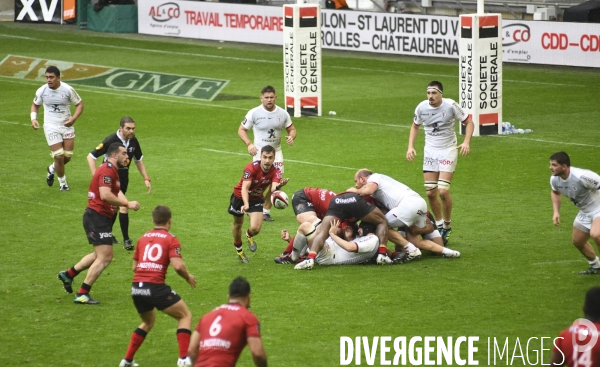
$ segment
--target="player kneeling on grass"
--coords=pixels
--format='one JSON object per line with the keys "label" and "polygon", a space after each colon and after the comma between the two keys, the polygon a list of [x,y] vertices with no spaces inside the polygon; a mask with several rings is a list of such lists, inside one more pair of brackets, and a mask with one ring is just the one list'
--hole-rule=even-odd
{"label": "player kneeling on grass", "polygon": [[275,157],[275,150],[271,145],[267,145],[261,148],[260,160],[249,163],[245,166],[243,174],[239,182],[234,188],[230,200],[228,211],[234,218],[232,231],[234,239],[234,245],[240,262],[248,264],[249,260],[245,254],[242,247],[242,230],[245,215],[250,216],[250,226],[246,232],[246,236],[249,249],[254,253],[257,249],[257,243],[254,238],[261,230],[263,219],[263,204],[265,200],[264,193],[270,187],[272,192],[277,191],[287,183],[289,179],[282,179],[282,174],[280,170],[273,165]]}
{"label": "player kneeling on grass", "polygon": [[135,354],[154,325],[156,317],[155,308],[178,320],[177,337],[179,348],[179,358],[176,366],[192,366],[191,360],[188,356],[188,350],[191,334],[192,316],[185,303],[164,281],[169,264],[173,266],[178,275],[185,279],[193,289],[196,285],[196,280],[187,270],[181,256],[181,246],[179,240],[169,232],[172,222],[170,209],[165,206],[157,206],[152,213],[154,229],[145,233],[139,240],[134,253],[133,264],[134,275],[131,292],[134,304],[142,321],[141,325],[133,332],[126,354],[118,367],[131,367],[137,365],[133,360]]}
{"label": "player kneeling on grass", "polygon": [[[389,238],[391,239],[398,235],[408,243],[412,243],[421,250],[425,250],[435,254],[447,258],[458,258],[461,256],[460,252],[443,246],[443,239],[439,231],[434,225],[435,219],[428,211],[426,219],[426,225],[423,229],[415,226],[409,228],[403,227],[397,229],[389,228]],[[415,259],[409,259],[408,253],[404,247],[400,245],[395,245],[395,251],[388,250],[389,257],[396,263],[404,263]]]}
{"label": "player kneeling on grass", "polygon": [[[329,236],[326,240],[324,245],[315,258],[316,263],[320,265],[343,265],[362,264],[371,262],[378,255],[379,243],[379,239],[374,233],[377,227],[371,223],[361,222],[357,229],[352,225],[348,225],[342,226],[339,220],[334,219],[329,230]],[[282,230],[282,239],[288,241],[293,244],[292,262],[296,262],[301,256],[306,254],[309,246],[309,242],[312,243],[313,238],[310,234],[314,229],[314,225],[310,223],[306,222],[300,226],[296,235],[293,239],[289,239],[289,232]]]}

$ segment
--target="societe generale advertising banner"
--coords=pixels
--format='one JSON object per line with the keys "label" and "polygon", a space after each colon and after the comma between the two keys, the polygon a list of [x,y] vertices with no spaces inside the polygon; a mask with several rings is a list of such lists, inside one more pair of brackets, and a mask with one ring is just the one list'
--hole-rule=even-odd
{"label": "societe generale advertising banner", "polygon": [[[458,42],[460,36],[459,17],[349,11],[338,11],[330,9],[322,9],[322,48],[332,49],[423,56],[441,57],[459,59]],[[283,45],[283,8],[274,6],[246,5],[221,3],[171,0],[145,0],[138,3],[138,19],[139,33],[190,38],[277,45]],[[600,24],[535,21],[503,20],[502,37],[504,62],[595,67],[600,67]]]}

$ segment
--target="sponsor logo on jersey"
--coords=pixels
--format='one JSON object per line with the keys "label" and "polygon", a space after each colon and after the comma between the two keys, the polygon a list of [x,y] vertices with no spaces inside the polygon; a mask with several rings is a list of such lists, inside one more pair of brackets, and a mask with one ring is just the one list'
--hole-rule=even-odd
{"label": "sponsor logo on jersey", "polygon": [[357,201],[356,197],[346,198],[337,198],[337,196],[334,200],[336,204],[343,204],[356,203]]}
{"label": "sponsor logo on jersey", "polygon": [[217,79],[172,74],[168,74],[149,71],[116,68],[89,64],[82,64],[65,61],[41,59],[13,55],[9,55],[0,62],[0,76],[40,81],[45,83],[45,73],[46,65],[68,65],[61,69],[62,79],[70,84],[122,91],[161,95],[184,98],[205,100],[212,101],[230,81]]}
{"label": "sponsor logo on jersey", "polygon": [[104,184],[109,185],[112,183],[112,178],[109,176],[104,176],[103,178]]}

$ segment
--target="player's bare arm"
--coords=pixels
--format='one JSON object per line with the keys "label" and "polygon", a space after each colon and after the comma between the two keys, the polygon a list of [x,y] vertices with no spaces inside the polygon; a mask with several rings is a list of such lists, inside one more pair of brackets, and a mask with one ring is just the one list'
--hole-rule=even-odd
{"label": "player's bare arm", "polygon": [[376,191],[378,186],[377,184],[373,182],[369,182],[363,186],[359,189],[354,188],[353,192],[355,192],[358,194],[362,196],[366,196],[371,195]]}
{"label": "player's bare arm", "polygon": [[282,178],[280,182],[279,183],[275,182],[272,183],[271,188],[271,192],[273,192],[279,190],[289,182],[289,178]]}
{"label": "player's bare arm", "polygon": [[419,130],[420,126],[413,123],[410,130],[409,137],[408,147],[406,155],[406,159],[410,162],[413,162],[415,157],[417,156],[417,152],[414,148],[414,144],[418,135]]}
{"label": "player's bare arm", "polygon": [[137,168],[140,173],[144,179],[145,184],[148,190],[147,194],[150,194],[152,190],[151,180],[148,176],[144,163],[141,161],[137,161],[139,162],[135,162]]}
{"label": "player's bare arm", "polygon": [[282,240],[283,240],[289,243],[291,240],[290,232],[285,229],[284,228],[281,232],[281,236]]}
{"label": "player's bare arm", "polygon": [[245,129],[241,124],[238,130],[238,135],[247,147],[248,151],[248,152],[251,156],[255,156],[257,152],[257,148],[252,142],[249,137],[247,131],[249,130]]}
{"label": "player's bare arm", "polygon": [[286,141],[288,145],[292,146],[296,137],[296,130],[293,124],[286,128],[286,129],[289,135],[286,136]]}
{"label": "player's bare arm", "polygon": [[31,124],[33,129],[35,130],[39,129],[40,126],[38,121],[37,119],[37,115],[39,110],[39,106],[34,103],[33,102],[30,110]]}
{"label": "player's bare arm", "polygon": [[128,208],[136,211],[140,209],[140,204],[136,201],[129,201],[120,190],[117,197],[111,192],[110,187],[103,186],[99,187],[100,199],[107,203],[111,205],[118,206],[124,206]]}
{"label": "player's bare arm", "polygon": [[200,334],[198,331],[194,330],[190,339],[190,341],[188,349],[188,357],[192,360],[192,364],[195,364],[198,355],[200,338]]}
{"label": "player's bare arm", "polygon": [[183,260],[179,257],[172,257],[171,259],[170,257],[170,262],[177,274],[185,280],[190,286],[193,290],[196,286],[196,281],[194,276],[189,273],[187,269]]}
{"label": "player's bare arm", "polygon": [[560,225],[560,214],[559,212],[561,204],[561,196],[560,192],[555,191],[551,189],[551,197],[553,208],[553,224],[556,226]]}
{"label": "player's bare arm", "polygon": [[241,212],[244,213],[248,212],[249,206],[249,189],[252,182],[252,177],[250,177],[250,180],[247,180],[243,181],[241,191],[242,201],[243,199],[244,204],[241,208]]}
{"label": "player's bare arm", "polygon": [[88,163],[88,165],[92,174],[93,175],[94,175],[97,168],[96,165],[96,159],[90,155],[89,154],[86,158]]}
{"label": "player's bare arm", "polygon": [[64,126],[69,127],[73,126],[73,125],[76,121],[83,111],[84,106],[82,100],[80,103],[76,105],[76,108],[74,113],[67,121],[64,125]]}
{"label": "player's bare arm", "polygon": [[460,149],[460,154],[463,156],[467,156],[470,152],[470,140],[472,136],[474,129],[474,125],[471,116],[470,116],[461,124],[465,125],[465,137],[462,144],[461,144],[456,148]]}
{"label": "player's bare arm", "polygon": [[267,359],[265,351],[260,337],[247,337],[247,344],[253,359],[254,363],[257,367],[267,367]]}
{"label": "player's bare arm", "polygon": [[329,230],[329,235],[334,241],[338,245],[348,252],[358,252],[358,248],[357,248],[356,244],[350,242],[338,236],[340,229],[340,222],[338,219],[334,219]]}

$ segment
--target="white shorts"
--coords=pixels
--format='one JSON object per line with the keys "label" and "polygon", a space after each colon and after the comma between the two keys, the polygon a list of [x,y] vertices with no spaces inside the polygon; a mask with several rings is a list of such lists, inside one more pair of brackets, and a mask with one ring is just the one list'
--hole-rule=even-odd
{"label": "white shorts", "polygon": [[47,140],[48,146],[51,146],[55,144],[63,142],[64,140],[75,139],[75,131],[73,126],[69,127],[61,126],[50,124],[44,124],[43,127],[45,135]]}
{"label": "white shorts", "polygon": [[458,155],[458,150],[455,146],[450,148],[442,149],[425,148],[424,152],[423,171],[442,172],[455,172]]}
{"label": "white shorts", "polygon": [[[282,174],[284,173],[284,164],[282,150],[275,150],[275,157],[273,165],[281,170]],[[253,158],[254,161],[259,160],[260,160],[261,157],[260,148],[257,153]]]}
{"label": "white shorts", "polygon": [[[437,228],[432,232],[427,234],[423,234],[421,237],[425,240],[432,240],[436,238],[441,238],[441,235]],[[402,237],[407,238],[407,234],[406,233],[405,228],[401,229],[398,229],[398,232]]]}
{"label": "white shorts", "polygon": [[580,211],[576,217],[574,221],[573,226],[587,233],[589,233],[592,225],[593,220],[597,218],[600,218],[600,211],[596,212],[592,214],[587,214]]}
{"label": "white shorts", "polygon": [[385,216],[389,226],[392,227],[403,227],[405,226],[410,227],[414,225],[420,228],[426,227],[426,220],[427,204],[423,198],[416,196],[412,196],[406,198],[401,201],[400,205],[390,210]]}

